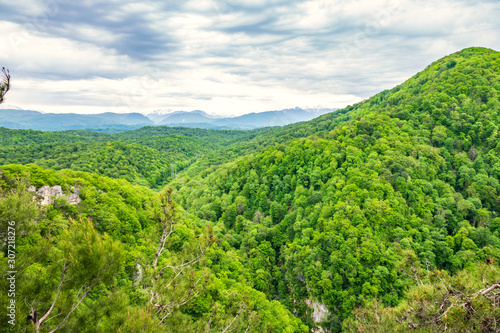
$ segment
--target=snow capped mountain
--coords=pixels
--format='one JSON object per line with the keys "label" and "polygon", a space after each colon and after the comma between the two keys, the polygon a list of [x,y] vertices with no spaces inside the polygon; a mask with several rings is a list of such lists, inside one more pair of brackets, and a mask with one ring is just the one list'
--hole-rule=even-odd
{"label": "snow capped mountain", "polygon": [[158,125],[179,126],[221,129],[249,129],[272,126],[282,126],[297,122],[309,120],[326,113],[335,111],[335,109],[318,106],[316,107],[309,107],[304,109],[299,107],[289,109],[251,113],[239,116],[231,117],[215,116],[200,110],[188,111],[174,111],[163,109],[144,114],[146,116]]}

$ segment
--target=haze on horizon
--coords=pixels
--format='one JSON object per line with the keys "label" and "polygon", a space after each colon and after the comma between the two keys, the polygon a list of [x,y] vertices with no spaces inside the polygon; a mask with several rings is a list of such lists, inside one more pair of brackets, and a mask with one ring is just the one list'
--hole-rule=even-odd
{"label": "haze on horizon", "polygon": [[438,0],[339,1],[317,0],[246,0],[150,1],[84,0],[76,2],[65,0],[28,0],[15,2],[0,0],[0,28],[2,32],[0,47],[0,65],[10,69],[12,76],[12,89],[6,99],[6,104],[48,112],[96,113],[101,112],[146,112],[158,109],[184,110],[189,111],[199,109],[213,114],[230,115],[289,108],[319,106],[337,108],[352,104],[404,81],[433,61],[466,47],[477,45],[500,50],[500,2],[496,0],[464,1]]}

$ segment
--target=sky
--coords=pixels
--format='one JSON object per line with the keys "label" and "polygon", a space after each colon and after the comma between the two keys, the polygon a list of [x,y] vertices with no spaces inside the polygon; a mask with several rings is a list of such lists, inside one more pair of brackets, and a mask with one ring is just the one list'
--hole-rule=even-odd
{"label": "sky", "polygon": [[309,0],[185,0],[140,1],[122,0],[0,0],[0,65],[10,69],[13,87],[6,97],[5,105],[48,112],[96,113],[103,112],[150,112],[154,110],[203,110],[212,114],[233,115],[297,107],[317,107],[340,108],[360,101],[403,82],[437,59],[470,46],[480,46],[500,50],[500,0],[360,0],[352,1]]}

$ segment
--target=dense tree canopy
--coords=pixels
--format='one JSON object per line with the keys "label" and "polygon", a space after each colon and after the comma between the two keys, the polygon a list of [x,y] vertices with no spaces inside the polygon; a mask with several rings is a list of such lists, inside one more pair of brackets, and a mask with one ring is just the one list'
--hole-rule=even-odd
{"label": "dense tree canopy", "polygon": [[332,314],[324,324],[333,331],[340,329],[340,324],[355,308],[377,297],[384,305],[397,305],[411,280],[399,270],[398,264],[404,257],[402,250],[410,250],[432,269],[445,269],[452,273],[471,266],[477,260],[500,259],[500,243],[498,226],[500,207],[499,162],[497,125],[500,121],[499,81],[500,63],[498,52],[482,49],[469,49],[440,60],[402,85],[373,97],[364,102],[304,124],[292,125],[274,133],[267,132],[241,147],[250,154],[223,165],[214,165],[204,170],[190,168],[183,177],[172,184],[178,189],[176,200],[189,211],[214,224],[219,236],[237,251],[251,285],[286,305],[312,326],[306,300],[316,299],[325,304]]}
{"label": "dense tree canopy", "polygon": [[[16,242],[17,294],[17,320],[15,328],[3,320],[0,325],[2,332],[45,331],[55,330],[65,332],[83,331],[83,326],[92,331],[97,327],[104,331],[144,332],[169,332],[204,331],[208,326],[212,332],[221,332],[229,326],[243,330],[252,327],[260,331],[273,328],[281,332],[307,332],[307,328],[282,305],[268,300],[264,294],[249,287],[230,271],[238,265],[236,259],[228,256],[220,241],[213,238],[205,226],[179,208],[172,218],[176,225],[163,245],[165,250],[158,258],[158,270],[152,270],[156,246],[162,234],[157,228],[163,204],[152,190],[120,180],[72,170],[54,171],[32,165],[28,166],[11,165],[1,167],[0,220],[3,229],[11,221],[15,221],[18,238]],[[27,182],[35,187],[61,185],[65,193],[78,188],[82,202],[73,206],[64,198],[56,199],[49,206],[41,207],[33,199],[33,192],[27,191]],[[218,257],[225,258],[221,269],[228,272],[221,276],[205,268],[208,261]],[[154,296],[155,301],[170,310],[165,320],[151,301],[152,292],[163,296]],[[8,259],[6,246],[4,245],[0,262],[3,271],[7,271]],[[9,301],[6,293],[2,293],[0,302],[5,309]],[[9,281],[2,279],[2,288],[8,288]],[[198,251],[200,242],[205,243],[203,252]],[[175,267],[163,271],[162,267]]]}
{"label": "dense tree canopy", "polygon": [[36,164],[43,167],[57,170],[68,169],[90,172],[114,178],[121,178],[133,183],[153,188],[160,188],[167,184],[176,174],[191,165],[201,157],[224,147],[230,147],[250,139],[266,130],[240,131],[220,131],[200,129],[157,127],[146,127],[133,131],[111,134],[83,131],[46,132],[30,130],[16,130],[0,128],[0,164]]}

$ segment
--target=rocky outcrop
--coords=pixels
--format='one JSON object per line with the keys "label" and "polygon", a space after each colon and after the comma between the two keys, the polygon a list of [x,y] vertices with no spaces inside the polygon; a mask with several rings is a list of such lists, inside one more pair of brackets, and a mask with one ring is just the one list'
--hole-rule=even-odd
{"label": "rocky outcrop", "polygon": [[34,186],[29,187],[28,190],[34,192],[41,197],[40,205],[44,206],[49,205],[54,203],[54,198],[65,197],[71,205],[75,205],[81,202],[79,190],[74,187],[70,187],[73,192],[68,195],[65,195],[60,185],[57,185],[52,187],[48,186],[43,186],[37,190]]}
{"label": "rocky outcrop", "polygon": [[[327,319],[329,312],[325,305],[316,301],[313,301],[309,299],[306,299],[305,302],[309,308],[313,309],[313,312],[312,317],[315,323],[320,323]],[[321,333],[326,332],[320,326],[319,328],[315,330],[313,328],[312,332],[319,333]]]}
{"label": "rocky outcrop", "polygon": [[80,195],[80,193],[78,189],[74,187],[71,187],[71,188],[73,191],[73,193],[69,194],[67,197],[68,200],[71,205],[75,205],[81,202]]}
{"label": "rocky outcrop", "polygon": [[140,264],[136,263],[137,272],[134,275],[134,282],[133,284],[134,286],[138,286],[140,283],[143,277],[143,273],[142,268]]}

